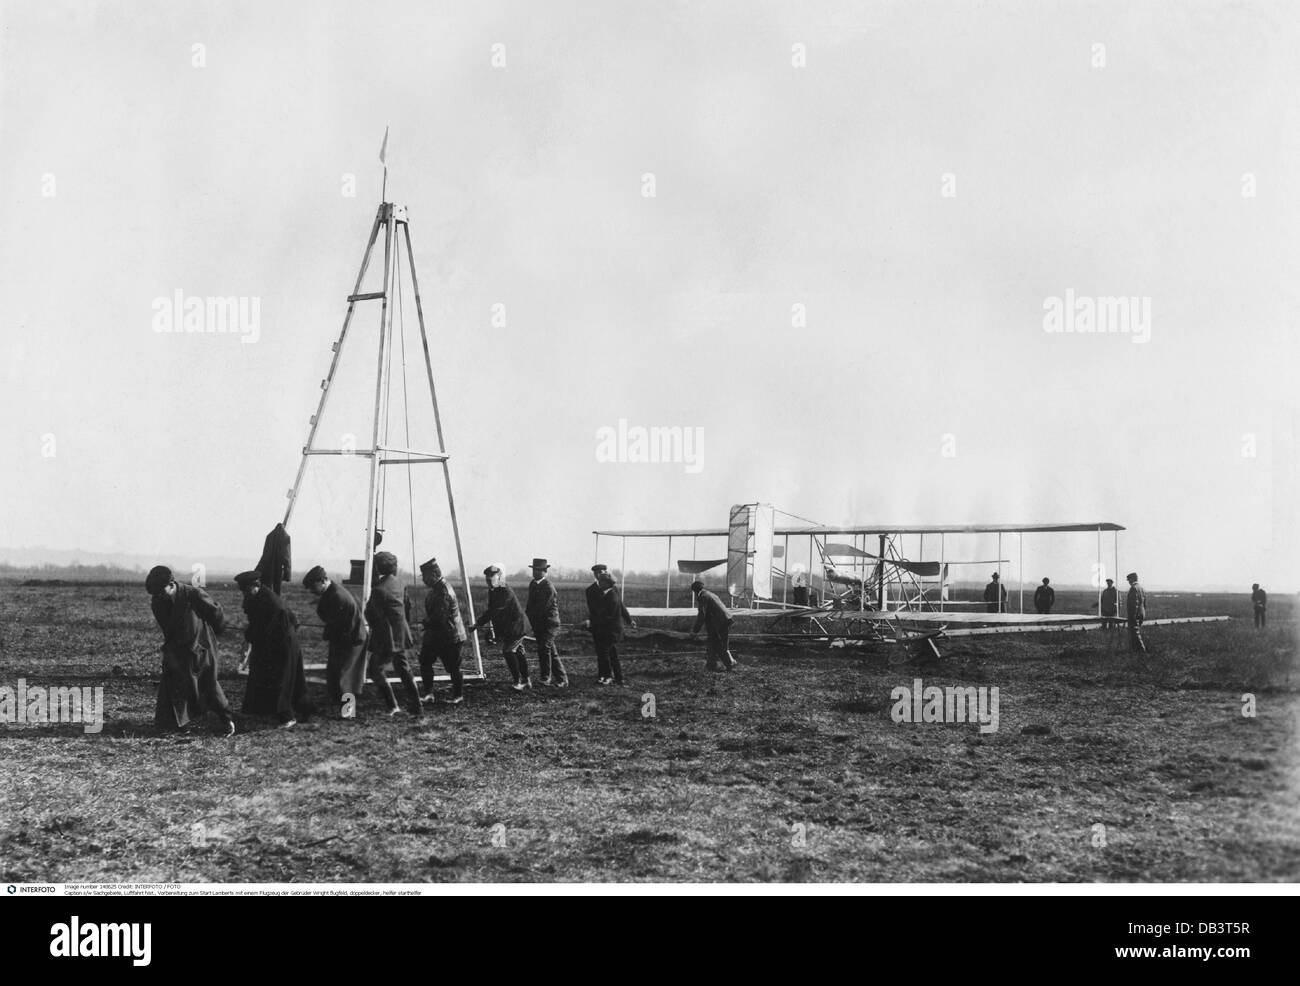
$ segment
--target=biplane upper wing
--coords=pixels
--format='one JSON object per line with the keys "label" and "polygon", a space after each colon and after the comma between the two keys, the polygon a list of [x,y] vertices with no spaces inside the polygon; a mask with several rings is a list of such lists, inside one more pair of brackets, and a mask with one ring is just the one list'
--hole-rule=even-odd
{"label": "biplane upper wing", "polygon": [[[1092,533],[1100,530],[1108,532],[1126,530],[1121,524],[1100,522],[999,524],[989,525],[875,525],[835,526],[823,525],[789,526],[778,525],[773,532],[775,536],[863,534],[892,535],[896,534],[1063,533]],[[726,528],[664,528],[660,529],[617,529],[592,531],[596,535],[631,538],[695,537],[727,537],[729,532]]]}

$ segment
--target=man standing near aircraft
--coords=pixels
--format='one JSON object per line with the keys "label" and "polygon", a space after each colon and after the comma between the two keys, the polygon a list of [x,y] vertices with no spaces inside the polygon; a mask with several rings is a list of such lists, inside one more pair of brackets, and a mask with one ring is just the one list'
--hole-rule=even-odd
{"label": "man standing near aircraft", "polygon": [[1130,643],[1130,651],[1137,653],[1147,653],[1147,649],[1141,634],[1141,628],[1146,616],[1146,595],[1144,589],[1139,585],[1137,573],[1131,572],[1126,576],[1129,586],[1126,602],[1126,612]]}
{"label": "man standing near aircraft", "polygon": [[1251,601],[1253,605],[1254,627],[1263,629],[1266,625],[1267,592],[1261,588],[1260,584],[1256,583],[1252,585]]}
{"label": "man standing near aircraft", "polygon": [[598,665],[598,684],[622,686],[624,682],[617,647],[618,641],[622,639],[624,625],[636,626],[622,600],[614,579],[604,564],[592,565],[594,581],[586,590],[589,618],[588,625],[592,634]]}
{"label": "man standing near aircraft", "polygon": [[992,574],[991,581],[984,590],[983,598],[986,604],[987,612],[992,613],[1006,612],[1007,591],[1000,581],[1000,574],[996,572]]}
{"label": "man standing near aircraft", "polygon": [[1114,587],[1114,579],[1106,579],[1106,587],[1102,592],[1100,598],[1100,614],[1102,621],[1102,628],[1108,631],[1113,630],[1117,624],[1118,600],[1118,590]]}
{"label": "man standing near aircraft", "polygon": [[1055,593],[1051,587],[1049,578],[1044,577],[1041,584],[1035,591],[1033,600],[1037,614],[1048,615],[1054,603]]}
{"label": "man standing near aircraft", "polygon": [[555,638],[560,622],[557,591],[547,578],[549,565],[546,559],[534,558],[531,566],[533,577],[530,583],[525,611],[537,645],[541,684],[563,688],[568,686],[567,673],[559,656]]}
{"label": "man standing near aircraft", "polygon": [[707,671],[732,671],[738,664],[729,652],[729,632],[733,620],[719,597],[705,588],[702,581],[696,580],[691,587],[696,599],[697,619],[692,632],[692,637],[697,637],[702,627],[707,630]]}

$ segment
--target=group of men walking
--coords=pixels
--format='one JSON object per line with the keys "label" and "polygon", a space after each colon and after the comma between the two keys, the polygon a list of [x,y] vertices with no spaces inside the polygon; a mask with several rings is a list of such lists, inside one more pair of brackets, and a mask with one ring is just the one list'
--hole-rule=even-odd
{"label": "group of men walking", "polygon": [[[423,688],[417,683],[412,658],[415,642],[397,574],[399,561],[391,552],[379,551],[373,558],[375,577],[364,610],[350,590],[330,579],[321,565],[309,569],[302,583],[314,596],[327,647],[326,687],[329,704],[341,718],[352,718],[368,674],[391,716],[403,711],[385,669],[391,666],[402,687],[406,713],[420,717],[426,704],[437,701],[433,678],[440,663],[452,681],[444,700],[453,706],[464,702],[462,651],[470,632],[484,630],[499,644],[516,692],[533,688],[524,642],[530,630],[537,647],[539,685],[567,688],[570,679],[555,642],[561,623],[558,593],[547,577],[550,565],[545,558],[534,558],[526,602],[522,607],[497,564],[483,570],[488,583],[487,607],[472,626],[466,627],[454,589],[448,584],[435,558],[418,568],[425,586],[423,631],[418,652],[418,667]],[[221,606],[201,587],[176,582],[170,569],[157,565],[145,579],[153,613],[164,635],[162,673],[154,721],[161,730],[187,730],[209,711],[216,713],[226,736],[235,732],[230,706],[218,682],[215,639],[227,626]],[[286,729],[309,718],[315,711],[309,701],[297,619],[258,569],[236,575],[248,623],[244,632],[249,674],[242,711],[247,716],[274,716]],[[623,686],[625,677],[617,649],[627,627],[637,627],[606,564],[596,564],[586,594],[589,629],[596,652],[598,685]],[[728,648],[731,619],[721,599],[697,581],[692,584],[699,615],[692,635],[707,630],[707,668],[730,671],[737,665]],[[278,563],[272,577],[288,577]]]}

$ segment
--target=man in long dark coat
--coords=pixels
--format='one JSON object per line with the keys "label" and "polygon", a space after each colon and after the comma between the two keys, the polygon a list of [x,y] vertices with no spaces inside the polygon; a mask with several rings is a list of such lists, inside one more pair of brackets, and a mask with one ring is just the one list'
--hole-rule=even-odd
{"label": "man in long dark coat", "polygon": [[407,710],[414,718],[422,715],[420,695],[411,669],[414,640],[406,614],[400,583],[397,576],[398,560],[391,552],[381,551],[373,559],[375,578],[365,609],[365,618],[370,628],[368,648],[370,675],[388,706],[390,716],[401,709],[384,669],[390,663],[403,685],[407,700]]}
{"label": "man in long dark coat", "polygon": [[290,727],[309,718],[313,710],[306,696],[306,684],[302,653],[296,633],[295,622],[278,595],[262,583],[261,574],[255,570],[236,575],[236,582],[244,595],[243,609],[248,618],[245,636],[250,646],[249,674],[243,707],[244,715],[276,716],[283,727]]}
{"label": "man in long dark coat", "polygon": [[164,566],[156,566],[148,574],[145,587],[151,596],[151,609],[164,636],[162,673],[156,700],[155,725],[160,729],[170,731],[185,729],[211,711],[218,715],[223,735],[234,735],[235,728],[228,702],[217,680],[217,650],[214,637],[224,631],[224,615],[220,606],[200,587],[175,583],[171,570]]}
{"label": "man in long dark coat", "polygon": [[1045,577],[1039,587],[1036,588],[1033,598],[1035,609],[1038,614],[1046,615],[1050,613],[1055,600],[1055,591],[1050,585],[1050,579]]}
{"label": "man in long dark coat", "polygon": [[1117,625],[1118,601],[1118,591],[1115,587],[1113,579],[1105,579],[1106,585],[1100,595],[1100,615],[1102,622],[1102,628],[1109,631],[1114,629]]}
{"label": "man in long dark coat", "polygon": [[[317,613],[324,626],[322,636],[328,645],[326,684],[329,700],[343,718],[355,718],[356,704],[364,685],[366,667],[365,648],[367,634],[359,603],[348,589],[331,580],[321,566],[314,566],[304,578],[303,585],[317,597]],[[350,701],[345,701],[345,696],[352,696]]]}
{"label": "man in long dark coat", "polygon": [[531,689],[532,683],[528,671],[524,642],[526,634],[525,615],[512,588],[505,584],[501,568],[496,565],[491,565],[483,571],[489,587],[487,606],[471,629],[476,631],[490,624],[497,639],[501,644],[505,661],[513,679],[512,688],[517,691]]}
{"label": "man in long dark coat", "polygon": [[433,681],[436,661],[442,663],[451,679],[450,704],[460,704],[463,700],[463,674],[461,668],[462,648],[467,639],[467,633],[454,590],[445,580],[436,559],[431,559],[420,566],[422,580],[429,590],[425,598],[425,618],[422,635],[420,657],[420,668],[425,687],[425,701],[434,701]]}
{"label": "man in long dark coat", "polygon": [[697,580],[690,586],[696,598],[697,618],[691,636],[697,636],[702,628],[707,631],[706,645],[707,669],[711,671],[723,670],[731,672],[738,664],[729,652],[729,632],[733,621],[726,607],[718,596],[705,588],[702,581]]}
{"label": "man in long dark coat", "polygon": [[534,558],[532,564],[533,579],[530,581],[525,611],[537,645],[541,684],[564,688],[569,684],[566,670],[559,655],[555,640],[560,624],[558,593],[547,577],[549,565],[546,559]]}
{"label": "man in long dark coat", "polygon": [[992,613],[1001,613],[1006,612],[1007,590],[1001,583],[999,573],[994,572],[990,582],[985,588],[983,596],[987,612]]}
{"label": "man in long dark coat", "polygon": [[622,686],[624,682],[617,646],[623,635],[624,626],[637,626],[624,605],[614,579],[605,564],[592,565],[594,583],[587,587],[586,594],[589,616],[588,624],[596,652],[598,668],[598,684]]}

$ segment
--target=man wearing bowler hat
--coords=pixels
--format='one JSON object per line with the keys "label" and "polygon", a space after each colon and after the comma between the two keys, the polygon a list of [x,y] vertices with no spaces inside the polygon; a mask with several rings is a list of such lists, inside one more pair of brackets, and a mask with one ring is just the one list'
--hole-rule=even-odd
{"label": "man wearing bowler hat", "polygon": [[541,684],[567,688],[569,682],[565,668],[559,656],[555,641],[555,636],[560,625],[560,620],[557,591],[547,578],[548,562],[543,558],[534,558],[531,565],[533,578],[530,583],[525,611],[537,645],[540,677]]}
{"label": "man wearing bowler hat", "polygon": [[369,646],[371,677],[387,704],[389,716],[399,712],[400,707],[384,670],[390,662],[404,689],[409,713],[416,718],[422,714],[420,695],[412,673],[410,652],[414,645],[414,638],[407,620],[397,573],[398,561],[395,555],[385,550],[375,554],[373,561],[375,580],[365,608],[365,617],[370,629]]}
{"label": "man wearing bowler hat", "polygon": [[425,616],[420,655],[420,667],[425,689],[424,702],[434,701],[433,685],[435,662],[441,661],[451,679],[450,704],[460,704],[463,700],[462,648],[468,637],[454,589],[448,584],[436,559],[430,559],[420,566],[422,581],[429,590],[425,598]]}
{"label": "man wearing bowler hat", "polygon": [[983,596],[987,612],[992,613],[1001,613],[1006,611],[1007,591],[1000,581],[1000,573],[994,572],[991,577],[991,581],[985,588]]}
{"label": "man wearing bowler hat", "polygon": [[1129,633],[1130,651],[1137,653],[1147,653],[1147,649],[1141,634],[1141,628],[1146,616],[1146,595],[1144,589],[1139,585],[1137,572],[1131,572],[1126,577],[1129,584],[1129,588],[1126,600],[1126,614]]}

